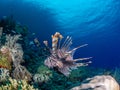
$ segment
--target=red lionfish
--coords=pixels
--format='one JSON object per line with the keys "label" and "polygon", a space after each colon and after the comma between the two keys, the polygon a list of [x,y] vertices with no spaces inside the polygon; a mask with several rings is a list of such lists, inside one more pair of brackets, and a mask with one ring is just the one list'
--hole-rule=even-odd
{"label": "red lionfish", "polygon": [[74,52],[79,48],[86,46],[88,44],[85,44],[71,50],[70,51],[70,47],[72,43],[72,38],[68,36],[67,37],[63,43],[61,45],[61,41],[63,37],[59,32],[57,32],[53,35],[52,36],[52,49],[48,47],[48,42],[46,41],[42,42],[46,45],[45,46],[49,48],[51,54],[47,58],[44,62],[44,64],[50,68],[55,68],[60,72],[66,76],[68,76],[70,74],[71,70],[76,69],[78,69],[76,68],[82,66],[86,66],[90,63],[92,62],[90,61],[84,63],[80,63],[81,60],[86,60],[91,58],[92,57],[84,58],[73,59]]}

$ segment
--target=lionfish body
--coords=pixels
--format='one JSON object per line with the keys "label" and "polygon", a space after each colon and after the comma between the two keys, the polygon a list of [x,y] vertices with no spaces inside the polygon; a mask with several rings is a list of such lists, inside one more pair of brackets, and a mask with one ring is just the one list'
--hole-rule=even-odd
{"label": "lionfish body", "polygon": [[58,71],[62,73],[66,76],[68,76],[73,68],[74,69],[75,69],[80,66],[84,66],[89,65],[87,64],[91,62],[82,63],[78,63],[78,61],[90,59],[92,57],[86,58],[73,59],[74,52],[79,48],[82,47],[86,46],[87,44],[80,46],[71,50],[70,49],[71,43],[72,45],[72,41],[71,37],[68,36],[62,44],[61,46],[61,41],[63,37],[59,32],[57,32],[53,35],[52,36],[52,49],[50,49],[50,51],[51,55],[45,60],[44,64],[50,68],[57,68]]}

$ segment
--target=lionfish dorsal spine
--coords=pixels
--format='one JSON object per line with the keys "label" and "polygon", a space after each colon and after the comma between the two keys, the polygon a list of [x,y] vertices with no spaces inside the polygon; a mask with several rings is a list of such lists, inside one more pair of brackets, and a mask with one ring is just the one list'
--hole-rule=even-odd
{"label": "lionfish dorsal spine", "polygon": [[57,49],[58,45],[58,40],[60,36],[60,34],[61,33],[57,32],[53,35],[52,36],[52,50],[53,54],[56,54]]}
{"label": "lionfish dorsal spine", "polygon": [[61,47],[61,42],[63,38],[63,37],[60,33],[59,38],[60,38],[58,48],[59,50]]}
{"label": "lionfish dorsal spine", "polygon": [[72,38],[70,37],[67,41],[63,48],[64,48],[64,52],[65,51],[69,50],[70,45],[71,47],[72,42]]}
{"label": "lionfish dorsal spine", "polygon": [[67,37],[61,46],[61,50],[63,48],[69,38],[69,36],[67,36]]}

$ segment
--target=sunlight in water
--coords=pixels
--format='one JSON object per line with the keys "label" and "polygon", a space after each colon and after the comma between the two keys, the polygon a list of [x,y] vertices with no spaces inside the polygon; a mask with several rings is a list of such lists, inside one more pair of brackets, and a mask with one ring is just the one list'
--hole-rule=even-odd
{"label": "sunlight in water", "polygon": [[[60,27],[62,27],[64,32],[65,29],[65,33],[67,30],[68,34],[72,34],[74,35],[78,33],[79,32],[81,32],[80,36],[88,35],[89,34],[97,31],[101,32],[107,27],[111,27],[111,24],[115,22],[118,18],[117,19],[116,15],[119,15],[119,12],[120,13],[117,8],[119,8],[119,2],[115,2],[114,0],[87,0],[87,2],[84,0],[51,0],[46,0],[42,1],[38,0],[34,1],[35,0],[27,0],[25,1],[34,2],[34,4],[41,4],[45,6],[44,8],[46,8],[50,9],[55,18],[58,20]],[[74,29],[74,32],[70,32],[73,31]],[[114,27],[113,25],[112,27]]]}

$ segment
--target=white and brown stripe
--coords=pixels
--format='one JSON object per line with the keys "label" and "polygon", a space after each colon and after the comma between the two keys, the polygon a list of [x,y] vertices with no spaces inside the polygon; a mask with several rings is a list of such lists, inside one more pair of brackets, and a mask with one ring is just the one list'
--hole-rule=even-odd
{"label": "white and brown stripe", "polygon": [[61,33],[57,32],[53,35],[52,36],[52,48],[53,54],[55,54],[57,49],[58,40],[60,36],[60,34]]}

